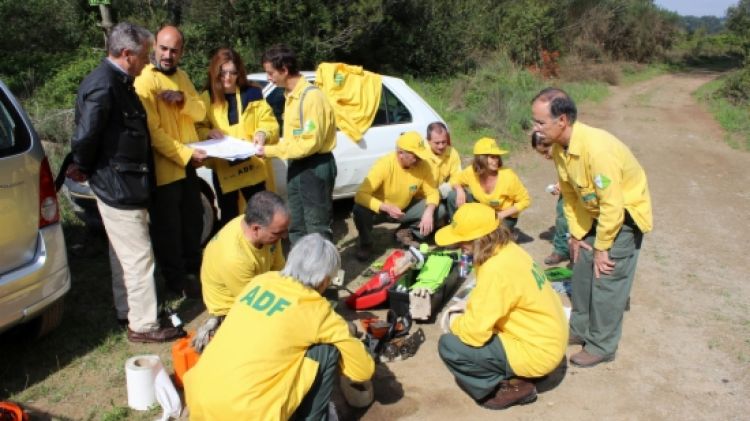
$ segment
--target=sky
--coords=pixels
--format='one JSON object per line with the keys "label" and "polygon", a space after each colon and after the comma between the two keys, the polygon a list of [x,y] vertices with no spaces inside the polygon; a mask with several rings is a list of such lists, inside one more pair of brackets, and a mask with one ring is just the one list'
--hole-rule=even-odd
{"label": "sky", "polygon": [[667,10],[674,11],[681,15],[687,15],[700,16],[711,15],[719,17],[724,17],[728,7],[736,5],[739,0],[654,0],[654,3]]}

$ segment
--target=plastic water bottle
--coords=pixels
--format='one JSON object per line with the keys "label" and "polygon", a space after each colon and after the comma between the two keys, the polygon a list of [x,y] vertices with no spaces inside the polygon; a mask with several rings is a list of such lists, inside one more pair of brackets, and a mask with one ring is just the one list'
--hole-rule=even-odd
{"label": "plastic water bottle", "polygon": [[463,278],[467,277],[471,270],[471,263],[472,259],[470,255],[466,254],[462,254],[460,258],[459,265],[459,277]]}

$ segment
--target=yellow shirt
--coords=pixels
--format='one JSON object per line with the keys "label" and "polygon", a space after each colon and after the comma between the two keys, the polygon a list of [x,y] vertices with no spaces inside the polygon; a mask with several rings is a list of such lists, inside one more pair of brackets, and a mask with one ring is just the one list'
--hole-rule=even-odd
{"label": "yellow shirt", "polygon": [[245,286],[256,276],[272,270],[281,270],[285,263],[280,240],[273,244],[257,248],[250,243],[243,234],[242,226],[244,215],[240,215],[229,222],[211,239],[205,249],[201,271],[201,276],[203,299],[210,315],[226,315],[236,298]]}
{"label": "yellow shirt", "polygon": [[594,247],[598,250],[609,250],[624,221],[624,213],[626,209],[643,233],[650,232],[653,226],[651,201],[645,172],[627,146],[608,132],[576,122],[573,127],[571,138],[567,152],[558,145],[554,146],[552,153],[559,177],[561,190],[564,200],[564,210],[571,234],[574,238],[582,239],[591,228],[594,220],[598,220]]}
{"label": "yellow shirt", "polygon": [[342,63],[322,63],[317,67],[315,83],[322,90],[332,106],[335,116],[336,126],[353,141],[357,142],[363,138],[364,134],[371,126],[377,113],[380,102],[382,90],[382,77],[378,74],[363,70],[362,66],[355,66]]}
{"label": "yellow shirt", "polygon": [[299,111],[301,98],[307,87],[312,86],[304,77],[300,78],[294,89],[286,96],[284,116],[284,126],[283,139],[279,144],[266,147],[265,152],[268,157],[275,157],[285,159],[300,159],[311,155],[332,152],[336,145],[336,130],[334,114],[330,104],[321,90],[316,88],[311,89],[304,95],[303,108],[303,118],[304,122],[300,121]]}
{"label": "yellow shirt", "polygon": [[468,297],[466,312],[451,323],[451,330],[465,344],[476,347],[482,346],[495,335],[499,335],[512,370],[517,376],[528,377],[544,376],[555,369],[565,355],[568,338],[568,322],[558,295],[551,287],[543,271],[522,248],[512,241],[496,250],[494,255],[476,269],[477,285]]}
{"label": "yellow shirt", "polygon": [[[477,202],[485,204],[499,211],[515,206],[519,213],[530,206],[531,200],[528,192],[515,172],[509,168],[501,167],[498,172],[495,186],[492,192],[487,193],[481,185],[479,179],[476,175],[472,166],[469,166],[459,173],[456,178],[451,180],[452,185],[461,185],[470,188],[471,193]],[[518,213],[512,216],[517,217]]]}
{"label": "yellow shirt", "polygon": [[440,197],[433,177],[432,170],[428,163],[421,160],[412,168],[404,169],[399,165],[396,152],[392,152],[380,158],[371,168],[368,174],[361,184],[355,196],[355,203],[368,208],[378,214],[381,203],[385,202],[396,205],[399,209],[404,210],[418,193],[425,197],[427,204],[438,205]]}
{"label": "yellow shirt", "polygon": [[276,272],[269,272],[255,278],[242,292],[215,336],[208,345],[195,366],[187,372],[184,379],[186,401],[193,421],[208,420],[287,420],[297,408],[314,381],[318,364],[304,355],[309,347],[316,344],[332,344],[341,353],[339,363],[342,374],[356,382],[368,381],[374,373],[374,363],[362,342],[351,336],[345,321],[318,292]]}
{"label": "yellow shirt", "polygon": [[[136,91],[146,111],[153,151],[157,186],[165,185],[185,177],[185,167],[191,161],[192,149],[185,145],[199,140],[195,127],[195,123],[204,119],[206,111],[205,107],[188,76],[185,72],[179,69],[172,75],[166,75],[155,68],[152,64],[148,64],[135,80],[134,84]],[[156,95],[165,90],[181,91],[184,96],[184,102],[182,107],[170,104],[158,99]]]}
{"label": "yellow shirt", "polygon": [[[247,103],[243,111],[240,91],[238,89],[235,96],[238,109],[242,111],[236,124],[229,124],[228,113],[228,105],[226,101],[219,104],[211,102],[209,91],[202,92],[201,98],[207,110],[206,118],[196,126],[201,139],[207,139],[210,129],[217,129],[227,135],[252,143],[254,135],[259,131],[266,132],[268,145],[278,143],[279,127],[272,110],[262,96],[259,89],[260,99],[254,100]],[[222,159],[213,159],[211,165],[216,172],[223,192],[225,193],[237,190],[243,187],[258,184],[267,179],[268,172],[266,166],[271,164],[252,156],[251,159],[234,162]]]}
{"label": "yellow shirt", "polygon": [[453,177],[455,177],[462,171],[460,157],[457,151],[453,148],[449,146],[443,153],[442,155],[437,155],[430,149],[430,154],[432,158],[429,162],[431,166],[438,186],[448,181]]}

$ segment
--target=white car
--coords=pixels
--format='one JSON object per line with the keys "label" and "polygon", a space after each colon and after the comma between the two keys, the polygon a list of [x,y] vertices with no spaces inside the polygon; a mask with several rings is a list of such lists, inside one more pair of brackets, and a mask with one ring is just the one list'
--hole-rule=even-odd
{"label": "white car", "polygon": [[[400,134],[407,131],[416,131],[424,135],[428,124],[435,121],[444,121],[434,109],[401,79],[382,75],[383,86],[379,108],[372,126],[365,134],[362,140],[356,143],[340,132],[337,133],[337,145],[333,152],[337,167],[337,176],[333,193],[334,199],[350,198],[354,196],[359,186],[376,160],[382,156],[395,150],[395,142]],[[216,223],[218,210],[212,185],[212,176],[210,168],[200,167],[197,172],[202,180],[202,200],[204,208],[204,230],[202,238],[207,241],[213,231]],[[281,126],[285,99],[282,89],[269,82],[265,73],[248,74],[248,80],[263,86],[263,93],[274,112]],[[93,199],[87,187],[67,179],[65,183],[74,202],[82,208],[89,211],[87,222],[91,220],[90,213],[96,211],[95,205],[86,207],[81,199]],[[286,182],[287,164],[284,160],[273,159],[276,187],[278,194],[286,196]],[[313,81],[316,73],[306,70],[303,75],[308,81]]]}

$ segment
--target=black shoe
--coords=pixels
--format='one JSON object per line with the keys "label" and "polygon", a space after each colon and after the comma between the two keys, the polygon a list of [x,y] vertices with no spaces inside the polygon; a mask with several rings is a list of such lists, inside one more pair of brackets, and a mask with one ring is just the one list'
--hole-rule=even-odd
{"label": "black shoe", "polygon": [[185,337],[187,334],[182,328],[168,327],[163,327],[156,330],[145,332],[135,332],[128,328],[127,331],[127,337],[130,342],[143,343],[154,343],[169,342],[179,338]]}

